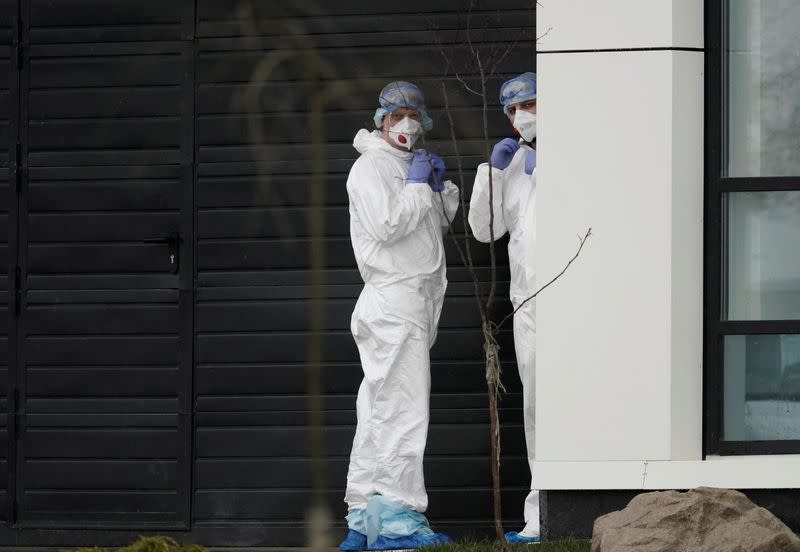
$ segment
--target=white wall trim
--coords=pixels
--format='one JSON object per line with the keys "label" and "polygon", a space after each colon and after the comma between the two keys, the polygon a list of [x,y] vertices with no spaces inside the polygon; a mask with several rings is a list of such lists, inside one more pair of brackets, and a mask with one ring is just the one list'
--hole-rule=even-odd
{"label": "white wall trim", "polygon": [[800,455],[766,455],[759,456],[709,457],[704,461],[643,461],[573,462],[534,462],[533,487],[542,490],[637,489],[648,490],[671,489],[687,489],[702,486],[743,489],[775,489],[800,488]]}

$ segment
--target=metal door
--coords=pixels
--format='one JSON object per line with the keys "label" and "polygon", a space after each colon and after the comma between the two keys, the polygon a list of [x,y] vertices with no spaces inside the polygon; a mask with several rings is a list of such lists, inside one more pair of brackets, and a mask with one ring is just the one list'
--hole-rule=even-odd
{"label": "metal door", "polygon": [[17,522],[20,527],[187,527],[191,447],[192,238],[193,74],[193,5],[192,1],[120,0],[86,0],[63,2],[32,0],[23,3],[23,55],[20,145],[25,175],[20,194],[19,263],[22,302],[17,379],[20,399],[17,462]]}

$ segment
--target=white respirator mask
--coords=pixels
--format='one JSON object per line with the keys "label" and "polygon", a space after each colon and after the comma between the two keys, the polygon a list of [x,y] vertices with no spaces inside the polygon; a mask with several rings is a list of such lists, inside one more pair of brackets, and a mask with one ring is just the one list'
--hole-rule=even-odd
{"label": "white respirator mask", "polygon": [[536,137],[536,115],[524,110],[518,109],[515,113],[513,126],[522,138],[527,142],[532,142]]}
{"label": "white respirator mask", "polygon": [[400,146],[410,150],[420,135],[422,126],[420,122],[409,117],[405,117],[399,122],[389,128],[388,133],[393,142]]}

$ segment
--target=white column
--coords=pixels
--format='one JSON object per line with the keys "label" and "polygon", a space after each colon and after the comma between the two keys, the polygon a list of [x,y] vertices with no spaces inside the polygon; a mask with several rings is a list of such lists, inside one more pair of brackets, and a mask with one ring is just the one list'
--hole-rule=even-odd
{"label": "white column", "polygon": [[[567,474],[556,465],[591,467],[585,463],[691,460],[701,459],[702,432],[703,60],[702,47],[703,3],[693,0],[562,0],[540,3],[537,13],[538,57],[537,273],[541,282],[558,272],[575,251],[578,235],[591,226],[594,234],[567,275],[537,299],[536,461],[546,465],[535,478],[538,488],[565,488],[546,474]],[[627,473],[628,480],[642,482],[638,474]]]}

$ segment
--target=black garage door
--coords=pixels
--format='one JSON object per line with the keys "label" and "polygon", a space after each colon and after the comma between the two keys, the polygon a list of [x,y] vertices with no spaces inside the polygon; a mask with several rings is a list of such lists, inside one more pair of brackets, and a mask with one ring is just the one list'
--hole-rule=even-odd
{"label": "black garage door", "polygon": [[[3,191],[0,218],[7,270],[0,308],[9,308],[0,342],[10,417],[8,487],[12,490],[0,543],[85,544],[121,542],[143,531],[157,531],[212,545],[300,545],[311,489],[307,390],[312,298],[312,213],[324,215],[323,313],[322,396],[327,496],[338,527],[345,508],[342,497],[360,370],[348,327],[360,283],[349,241],[345,179],[356,154],[351,145],[355,131],[370,124],[378,90],[390,79],[417,81],[427,92],[436,127],[425,145],[454,161],[440,85],[446,71],[470,72],[463,47],[466,8],[445,0],[410,1],[402,4],[185,0],[23,0],[0,3],[0,29],[12,47],[0,51],[9,81],[1,83],[0,123],[7,132],[9,176],[22,176]],[[469,279],[451,248],[448,296],[433,359],[432,423],[425,467],[435,526],[456,533],[490,533],[488,429],[481,361],[481,343]],[[503,78],[533,68],[533,1],[475,3],[470,21],[477,44],[500,53],[516,42],[491,79],[492,96]],[[504,399],[504,493],[508,523],[518,526],[528,479],[520,420],[519,384],[511,361],[506,363],[510,392]],[[484,150],[478,100],[449,77],[447,81],[468,185]],[[323,176],[324,199],[318,210],[311,210],[313,162]],[[490,118],[493,137],[505,133],[504,120],[497,109]],[[313,126],[314,97],[324,98],[321,126]],[[488,264],[487,248],[475,247],[478,265]],[[509,361],[513,347],[506,332],[502,342]],[[13,45],[19,35],[20,64]]]}

